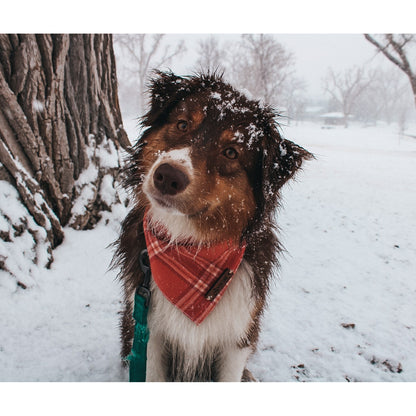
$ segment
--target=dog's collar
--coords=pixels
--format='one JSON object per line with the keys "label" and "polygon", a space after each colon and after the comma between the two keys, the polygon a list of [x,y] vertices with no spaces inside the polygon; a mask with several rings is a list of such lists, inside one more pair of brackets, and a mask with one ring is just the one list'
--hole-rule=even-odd
{"label": "dog's collar", "polygon": [[180,245],[170,244],[167,240],[157,237],[149,226],[146,213],[143,222],[143,226],[150,263],[151,272],[154,281],[165,297],[188,317],[198,325],[203,321],[219,302],[241,262],[245,251],[245,243],[240,245],[234,244],[230,241],[223,242],[207,247],[201,247],[193,245]]}

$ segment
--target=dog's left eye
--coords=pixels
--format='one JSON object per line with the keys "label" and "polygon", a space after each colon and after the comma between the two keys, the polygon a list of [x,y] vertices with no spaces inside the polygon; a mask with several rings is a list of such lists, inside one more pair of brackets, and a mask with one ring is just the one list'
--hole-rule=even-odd
{"label": "dog's left eye", "polygon": [[180,120],[179,122],[178,120],[177,126],[178,130],[183,131],[183,132],[187,131],[188,127],[188,122],[184,120]]}
{"label": "dog's left eye", "polygon": [[223,153],[228,159],[237,159],[238,155],[238,153],[234,148],[230,147],[230,148],[225,149]]}

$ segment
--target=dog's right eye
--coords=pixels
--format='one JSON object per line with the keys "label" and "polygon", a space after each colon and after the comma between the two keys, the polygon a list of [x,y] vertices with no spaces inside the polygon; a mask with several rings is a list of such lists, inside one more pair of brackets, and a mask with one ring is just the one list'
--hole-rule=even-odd
{"label": "dog's right eye", "polygon": [[184,120],[179,120],[181,121],[178,121],[177,125],[177,129],[183,132],[187,131],[188,127],[188,122]]}
{"label": "dog's right eye", "polygon": [[223,153],[228,159],[237,159],[238,155],[238,153],[234,148],[230,147],[230,148],[225,149]]}

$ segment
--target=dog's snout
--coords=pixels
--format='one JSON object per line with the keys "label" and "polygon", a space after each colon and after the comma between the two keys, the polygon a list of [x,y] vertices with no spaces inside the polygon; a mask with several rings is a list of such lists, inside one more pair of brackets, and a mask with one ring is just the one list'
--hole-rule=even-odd
{"label": "dog's snout", "polygon": [[154,184],[156,188],[164,195],[175,195],[183,191],[187,187],[189,183],[189,179],[187,175],[181,170],[167,163],[162,163],[155,171],[153,177]]}

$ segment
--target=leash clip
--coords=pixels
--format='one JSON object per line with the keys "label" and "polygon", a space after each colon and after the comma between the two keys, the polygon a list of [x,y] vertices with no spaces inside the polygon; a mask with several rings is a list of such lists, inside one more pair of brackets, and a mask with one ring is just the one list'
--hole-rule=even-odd
{"label": "leash clip", "polygon": [[139,262],[141,270],[144,274],[144,278],[142,283],[137,289],[137,293],[145,299],[145,306],[148,307],[149,305],[151,294],[149,286],[150,286],[151,271],[150,267],[150,263],[147,248],[141,251],[139,258]]}

